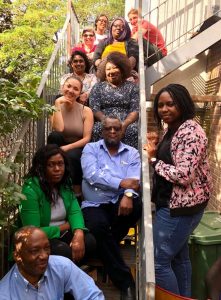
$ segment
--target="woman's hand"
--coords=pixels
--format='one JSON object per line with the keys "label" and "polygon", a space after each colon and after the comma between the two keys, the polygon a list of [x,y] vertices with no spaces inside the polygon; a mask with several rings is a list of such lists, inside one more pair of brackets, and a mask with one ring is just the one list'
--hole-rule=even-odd
{"label": "woman's hand", "polygon": [[59,97],[59,98],[55,100],[55,105],[56,107],[62,105],[60,104],[65,104],[72,105],[73,103],[71,99],[67,97],[63,96]]}
{"label": "woman's hand", "polygon": [[83,230],[79,229],[76,229],[74,233],[74,235],[70,244],[70,246],[72,250],[72,257],[74,261],[80,261],[83,257],[85,253],[85,249],[84,234]]}
{"label": "woman's hand", "polygon": [[157,133],[155,132],[151,132],[147,133],[147,143],[144,147],[144,150],[146,150],[148,155],[148,159],[150,160],[151,158],[156,157],[157,146],[159,141],[159,137]]}
{"label": "woman's hand", "polygon": [[70,144],[66,145],[59,147],[65,152],[66,152],[72,149],[72,146],[71,148]]}
{"label": "woman's hand", "polygon": [[60,231],[61,232],[62,231],[69,230],[70,229],[70,225],[69,222],[67,222],[61,225],[59,225]]}

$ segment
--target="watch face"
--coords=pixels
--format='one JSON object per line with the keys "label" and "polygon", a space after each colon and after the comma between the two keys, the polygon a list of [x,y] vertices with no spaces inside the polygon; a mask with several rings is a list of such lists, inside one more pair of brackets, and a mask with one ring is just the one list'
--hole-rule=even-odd
{"label": "watch face", "polygon": [[127,192],[124,194],[128,197],[133,197],[133,193],[131,192]]}

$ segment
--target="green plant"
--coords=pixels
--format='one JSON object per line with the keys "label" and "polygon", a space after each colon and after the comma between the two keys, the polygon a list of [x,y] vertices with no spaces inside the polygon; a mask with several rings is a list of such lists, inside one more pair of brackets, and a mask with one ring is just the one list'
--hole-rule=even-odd
{"label": "green plant", "polygon": [[14,215],[20,203],[20,201],[26,199],[26,198],[21,192],[21,186],[14,182],[13,178],[13,174],[17,171],[19,170],[19,164],[13,163],[7,161],[0,163],[0,198],[1,202],[0,219],[0,226],[13,225],[14,223]]}
{"label": "green plant", "polygon": [[49,114],[53,112],[53,108],[51,105],[44,103],[44,100],[36,95],[35,91],[30,90],[28,91],[25,90],[25,87],[20,84],[16,84],[5,79],[0,79],[0,120],[1,118],[0,127],[0,131],[1,135],[5,135],[13,131],[14,128],[20,124],[26,119],[37,118],[41,118],[45,112]]}

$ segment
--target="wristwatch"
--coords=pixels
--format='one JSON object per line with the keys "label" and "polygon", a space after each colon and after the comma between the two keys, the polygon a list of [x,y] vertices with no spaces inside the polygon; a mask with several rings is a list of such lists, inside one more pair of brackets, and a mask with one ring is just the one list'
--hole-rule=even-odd
{"label": "wristwatch", "polygon": [[150,163],[153,168],[155,168],[156,165],[158,161],[159,160],[155,157],[153,157],[150,159]]}
{"label": "wristwatch", "polygon": [[157,159],[156,157],[152,157],[150,160],[151,163],[154,163],[158,160]]}
{"label": "wristwatch", "polygon": [[131,192],[126,192],[123,194],[129,198],[132,198],[133,197],[133,193]]}

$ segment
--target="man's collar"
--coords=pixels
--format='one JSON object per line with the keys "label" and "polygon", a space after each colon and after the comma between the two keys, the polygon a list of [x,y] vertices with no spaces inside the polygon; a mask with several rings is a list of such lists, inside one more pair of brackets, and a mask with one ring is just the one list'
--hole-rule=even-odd
{"label": "man's collar", "polygon": [[[16,278],[20,278],[24,284],[26,288],[30,285],[32,284],[21,274],[21,273],[18,268],[17,264],[16,263],[15,268],[13,274],[14,272],[14,277]],[[41,283],[42,282],[47,278],[48,274],[48,267],[45,272],[39,280],[38,283]]]}

